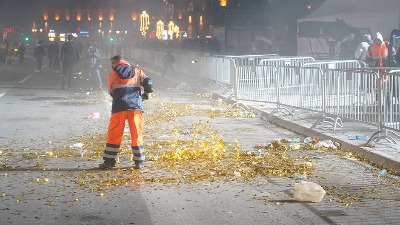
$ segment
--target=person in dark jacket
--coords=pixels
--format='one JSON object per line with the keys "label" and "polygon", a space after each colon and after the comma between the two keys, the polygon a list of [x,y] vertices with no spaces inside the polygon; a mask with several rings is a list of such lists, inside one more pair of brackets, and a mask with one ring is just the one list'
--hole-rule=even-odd
{"label": "person in dark jacket", "polygon": [[[144,125],[143,110],[143,106],[142,101],[148,99],[149,93],[153,92],[153,83],[151,78],[145,75],[145,74],[140,68],[132,66],[119,55],[118,55],[111,58],[112,66],[112,71],[108,78],[108,84],[109,92],[113,99],[112,102],[112,107],[111,116],[108,129],[106,148],[103,155],[104,162],[98,167],[105,170],[116,166],[116,157],[118,153],[123,136],[126,119],[128,121],[131,137],[131,147],[133,155],[134,165],[135,169],[141,169],[145,158],[145,154],[143,146],[143,129]],[[144,91],[142,94],[142,87]]]}
{"label": "person in dark jacket", "polygon": [[66,79],[68,80],[67,87],[68,90],[71,90],[71,79],[74,73],[74,66],[79,60],[80,54],[79,56],[79,51],[77,46],[73,41],[73,35],[68,35],[67,40],[67,42],[62,45],[60,56],[60,60],[62,63],[63,68],[62,69],[62,82],[61,89],[64,90],[65,88]]}
{"label": "person in dark jacket", "polygon": [[18,47],[18,51],[19,61],[20,63],[24,63],[25,53],[26,49],[25,45],[21,42]]}
{"label": "person in dark jacket", "polygon": [[342,42],[340,46],[339,57],[340,60],[354,60],[355,58],[355,54],[357,47],[358,44],[355,38],[355,33],[350,33],[346,39]]}
{"label": "person in dark jacket", "polygon": [[37,65],[37,70],[34,72],[40,72],[42,71],[42,67],[43,59],[46,55],[46,52],[43,46],[42,45],[43,42],[40,40],[34,50],[34,58],[36,59]]}
{"label": "person in dark jacket", "polygon": [[49,69],[53,71],[54,72],[58,72],[59,70],[59,49],[58,42],[55,42],[49,46],[47,50],[47,54],[49,59]]}
{"label": "person in dark jacket", "polygon": [[101,90],[102,88],[102,80],[100,74],[100,52],[97,47],[96,43],[92,44],[94,45],[90,45],[87,51],[87,61],[86,65],[88,74],[90,79],[91,87],[94,91],[97,88]]}

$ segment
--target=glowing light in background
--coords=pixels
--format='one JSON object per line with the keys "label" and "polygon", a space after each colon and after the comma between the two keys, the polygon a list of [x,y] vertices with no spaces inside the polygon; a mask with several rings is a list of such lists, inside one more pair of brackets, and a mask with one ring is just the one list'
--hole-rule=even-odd
{"label": "glowing light in background", "polygon": [[67,11],[66,9],[65,18],[68,22],[70,19],[71,18],[68,10]]}
{"label": "glowing light in background", "polygon": [[54,31],[54,30],[50,30],[48,34],[48,38],[50,42],[56,41],[55,40],[56,35]]}
{"label": "glowing light in background", "polygon": [[175,25],[174,30],[174,34],[175,32],[176,39],[179,38],[179,34],[180,30],[179,26]]}
{"label": "glowing light in background", "polygon": [[309,10],[313,9],[312,8],[312,5],[310,4],[306,4],[306,8]]}
{"label": "glowing light in background", "polygon": [[188,18],[188,23],[191,24],[192,22],[192,17],[190,15]]}
{"label": "glowing light in background", "polygon": [[140,26],[140,30],[143,36],[146,36],[146,32],[149,28],[150,23],[149,18],[149,13],[148,15],[146,11],[143,11],[141,15],[140,16],[140,22],[141,22]]}
{"label": "glowing light in background", "polygon": [[174,29],[175,25],[173,21],[170,21],[168,25],[168,35],[172,40],[173,38]]}
{"label": "glowing light in background", "polygon": [[160,20],[157,22],[156,28],[157,26],[156,35],[159,40],[160,38],[161,40],[162,36],[164,29],[164,22]]}
{"label": "glowing light in background", "polygon": [[181,20],[183,17],[183,15],[182,10],[179,10],[178,14],[178,18]]}
{"label": "glowing light in background", "polygon": [[47,10],[45,10],[44,9],[43,18],[46,22],[48,19],[48,14]]}
{"label": "glowing light in background", "polygon": [[59,12],[56,11],[54,14],[54,20],[58,21],[60,18]]}
{"label": "glowing light in background", "polygon": [[110,9],[109,12],[109,19],[110,21],[114,21],[114,18],[115,10]]}
{"label": "glowing light in background", "polygon": [[220,0],[220,6],[222,7],[226,7],[227,5],[227,0]]}
{"label": "glowing light in background", "polygon": [[104,19],[103,15],[103,11],[101,10],[99,10],[98,20],[101,21]]}
{"label": "glowing light in background", "polygon": [[64,33],[60,33],[59,38],[61,42],[67,41],[66,40],[66,34]]}
{"label": "glowing light in background", "polygon": [[81,11],[78,9],[76,12],[76,20],[79,21],[82,19],[81,16]]}
{"label": "glowing light in background", "polygon": [[132,20],[135,21],[137,20],[138,16],[136,12],[132,11],[131,16]]}

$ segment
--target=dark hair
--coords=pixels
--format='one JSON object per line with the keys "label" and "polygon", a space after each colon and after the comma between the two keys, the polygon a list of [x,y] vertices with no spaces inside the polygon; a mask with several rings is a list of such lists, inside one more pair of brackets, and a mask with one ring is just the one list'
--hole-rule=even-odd
{"label": "dark hair", "polygon": [[67,38],[70,42],[73,38],[73,34],[72,36],[71,34],[67,36]]}
{"label": "dark hair", "polygon": [[113,60],[118,61],[122,59],[122,56],[120,55],[116,55],[112,57],[111,60]]}

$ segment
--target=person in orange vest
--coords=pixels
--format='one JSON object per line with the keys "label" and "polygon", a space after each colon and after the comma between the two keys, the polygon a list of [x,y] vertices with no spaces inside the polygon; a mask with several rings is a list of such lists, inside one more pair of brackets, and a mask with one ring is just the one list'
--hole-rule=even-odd
{"label": "person in orange vest", "polygon": [[[135,169],[141,169],[145,158],[145,154],[143,144],[143,127],[144,129],[143,105],[142,101],[148,99],[149,93],[153,92],[153,82],[151,78],[145,75],[145,73],[138,67],[131,66],[129,62],[124,59],[119,55],[117,55],[111,58],[112,70],[108,78],[108,86],[109,92],[113,99],[112,102],[112,109],[106,141],[106,148],[104,151],[103,158],[104,162],[99,164],[99,168],[104,169],[115,167],[117,154],[118,154],[124,131],[125,123],[127,119],[131,136],[131,147],[133,155],[134,165]],[[142,87],[144,91],[142,94]]]}
{"label": "person in orange vest", "polygon": [[382,35],[378,32],[377,31],[377,36],[374,40],[374,43],[370,45],[368,49],[367,56],[368,64],[372,67],[382,67],[387,66],[388,56],[388,50],[386,44],[383,40],[383,39]]}

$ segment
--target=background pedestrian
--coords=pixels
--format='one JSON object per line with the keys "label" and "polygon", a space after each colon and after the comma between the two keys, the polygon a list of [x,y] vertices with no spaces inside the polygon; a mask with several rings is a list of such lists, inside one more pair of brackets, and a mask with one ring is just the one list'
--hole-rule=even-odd
{"label": "background pedestrian", "polygon": [[[73,41],[73,35],[68,35],[67,40],[67,42],[62,45],[60,56],[60,60],[62,63],[63,68],[62,69],[62,82],[61,89],[63,90],[67,88],[67,90],[71,90],[71,79],[74,73],[74,66],[79,60],[80,54],[79,56],[79,51],[77,46]],[[67,81],[67,87],[65,85]]]}
{"label": "background pedestrian", "polygon": [[36,47],[35,46],[34,53],[34,58],[36,59],[37,65],[37,70],[34,71],[36,72],[40,72],[42,71],[42,67],[43,59],[46,55],[46,52],[43,46],[42,45],[43,42],[40,40],[39,40]]}

